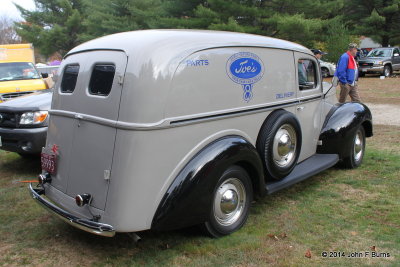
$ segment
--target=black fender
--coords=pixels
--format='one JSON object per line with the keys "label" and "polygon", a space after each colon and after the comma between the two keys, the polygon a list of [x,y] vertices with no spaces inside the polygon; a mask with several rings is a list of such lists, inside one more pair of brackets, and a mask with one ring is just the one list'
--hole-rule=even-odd
{"label": "black fender", "polygon": [[368,107],[362,103],[354,102],[341,104],[339,103],[332,107],[325,120],[324,125],[321,131],[319,138],[322,142],[322,145],[318,146],[317,153],[326,154],[338,154],[341,159],[349,157],[350,148],[348,149],[352,144],[355,133],[359,126],[363,126],[367,137],[371,137],[373,135],[372,124],[372,116]]}
{"label": "black fender", "polygon": [[202,223],[207,220],[212,204],[213,195],[217,182],[225,170],[232,165],[237,165],[243,167],[248,173],[252,181],[253,189],[255,195],[265,195],[265,184],[263,172],[263,165],[255,147],[241,136],[226,136],[211,143],[204,148],[191,159],[180,172],[169,187],[158,207],[152,221],[152,229],[157,230],[171,230]]}

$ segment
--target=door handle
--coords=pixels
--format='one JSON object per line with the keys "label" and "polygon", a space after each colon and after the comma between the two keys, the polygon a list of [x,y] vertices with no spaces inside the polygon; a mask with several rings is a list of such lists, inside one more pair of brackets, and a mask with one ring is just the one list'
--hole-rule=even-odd
{"label": "door handle", "polygon": [[83,116],[79,114],[75,114],[74,116],[76,120],[77,119],[78,124],[77,125],[79,128],[81,125],[81,121],[83,118]]}

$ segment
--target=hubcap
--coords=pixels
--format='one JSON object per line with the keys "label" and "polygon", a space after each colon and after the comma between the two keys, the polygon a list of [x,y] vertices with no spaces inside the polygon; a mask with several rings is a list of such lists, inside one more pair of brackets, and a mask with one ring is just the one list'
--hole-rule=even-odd
{"label": "hubcap", "polygon": [[354,157],[355,161],[359,162],[361,158],[363,153],[363,142],[362,135],[361,131],[358,131],[355,137],[354,146]]}
{"label": "hubcap", "polygon": [[274,161],[277,165],[281,167],[285,167],[289,165],[293,162],[295,155],[297,140],[297,136],[295,130],[292,126],[288,124],[283,124],[277,132],[274,138],[273,149],[273,157]]}
{"label": "hubcap", "polygon": [[214,216],[217,221],[222,225],[227,226],[234,224],[240,217],[243,212],[246,198],[246,194],[243,183],[239,179],[235,178],[230,178],[220,185],[215,195],[214,202]]}

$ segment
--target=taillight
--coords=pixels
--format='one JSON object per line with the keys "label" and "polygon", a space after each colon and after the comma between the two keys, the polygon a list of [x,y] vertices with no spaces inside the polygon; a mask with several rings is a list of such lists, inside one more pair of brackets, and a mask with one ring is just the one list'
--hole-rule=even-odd
{"label": "taillight", "polygon": [[85,206],[83,205],[89,204],[92,198],[90,194],[80,194],[75,197],[76,204],[80,207]]}

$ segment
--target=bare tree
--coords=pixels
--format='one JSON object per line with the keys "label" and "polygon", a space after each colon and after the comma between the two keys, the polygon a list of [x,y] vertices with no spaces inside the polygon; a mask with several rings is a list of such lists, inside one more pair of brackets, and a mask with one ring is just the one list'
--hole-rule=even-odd
{"label": "bare tree", "polygon": [[20,43],[21,39],[14,29],[14,24],[13,20],[10,17],[3,15],[1,16],[0,17],[0,44],[9,44]]}

